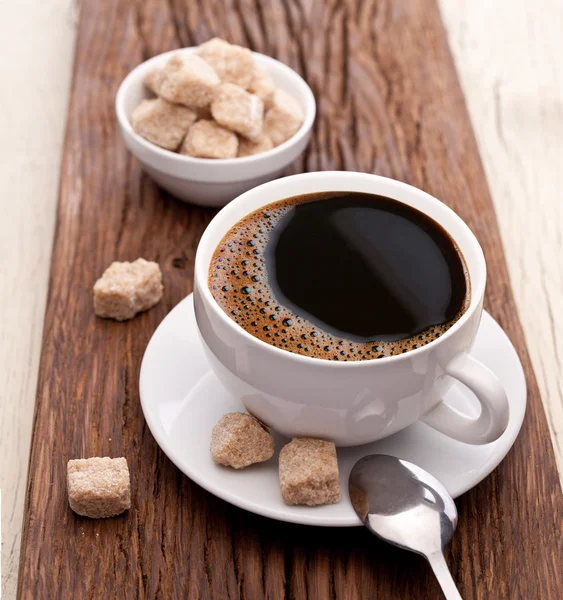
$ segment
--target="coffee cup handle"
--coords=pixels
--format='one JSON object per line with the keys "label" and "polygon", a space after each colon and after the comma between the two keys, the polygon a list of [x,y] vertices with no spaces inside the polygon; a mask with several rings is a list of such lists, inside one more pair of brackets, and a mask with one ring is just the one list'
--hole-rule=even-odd
{"label": "coffee cup handle", "polygon": [[445,374],[457,380],[473,392],[481,404],[481,413],[476,419],[466,415],[442,401],[434,408],[420,419],[429,426],[450,437],[465,443],[479,445],[486,444],[497,440],[503,433],[508,425],[509,415],[509,405],[505,389],[494,373],[483,364],[467,354],[460,354],[450,361],[444,369]]}

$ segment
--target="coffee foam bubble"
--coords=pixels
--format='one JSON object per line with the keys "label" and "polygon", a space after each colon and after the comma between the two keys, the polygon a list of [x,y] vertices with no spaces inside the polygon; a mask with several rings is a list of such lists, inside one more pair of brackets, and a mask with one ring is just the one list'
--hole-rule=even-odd
{"label": "coffee foam bubble", "polygon": [[[273,203],[248,215],[229,230],[215,250],[209,267],[208,282],[211,293],[222,310],[241,327],[255,337],[271,345],[294,353],[326,360],[356,361],[377,359],[401,354],[428,344],[443,335],[459,317],[447,323],[431,327],[410,338],[391,342],[374,341],[367,343],[356,342],[337,337],[290,310],[277,301],[268,281],[265,260],[265,253],[270,234],[280,219],[298,203],[313,200],[310,194],[305,200],[298,197]],[[320,193],[315,199],[320,199],[329,195]]]}

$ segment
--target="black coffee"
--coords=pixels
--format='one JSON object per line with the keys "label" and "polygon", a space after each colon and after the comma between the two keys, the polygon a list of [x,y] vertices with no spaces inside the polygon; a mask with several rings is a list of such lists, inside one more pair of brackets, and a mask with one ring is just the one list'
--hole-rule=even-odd
{"label": "black coffee", "polygon": [[368,194],[335,192],[295,197],[271,204],[245,217],[227,233],[214,253],[209,272],[209,286],[216,301],[233,320],[254,336],[272,345],[300,354],[331,360],[366,360],[398,354],[429,343],[444,333],[466,310],[470,295],[467,271],[462,255],[449,235],[440,225],[419,211],[389,198]]}

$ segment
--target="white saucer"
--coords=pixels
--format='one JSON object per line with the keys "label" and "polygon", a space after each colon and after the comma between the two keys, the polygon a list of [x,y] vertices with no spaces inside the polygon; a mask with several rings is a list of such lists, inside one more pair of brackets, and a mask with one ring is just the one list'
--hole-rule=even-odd
{"label": "white saucer", "polygon": [[[520,361],[508,337],[489,314],[484,313],[472,354],[491,368],[505,385],[510,403],[510,420],[507,430],[498,441],[484,446],[473,446],[454,441],[419,422],[386,439],[359,447],[338,449],[338,456],[343,497],[339,504],[312,508],[285,506],[280,495],[276,454],[270,461],[238,471],[218,466],[212,461],[209,450],[211,430],[221,416],[228,412],[245,410],[240,401],[229,395],[213,374],[204,354],[195,321],[191,294],[176,306],[158,327],[146,349],[140,373],[140,393],[143,412],[150,429],[158,444],[176,466],[195,482],[217,496],[237,506],[261,515],[284,521],[317,526],[356,526],[361,525],[349,502],[347,481],[350,470],[360,457],[373,453],[385,453],[409,460],[427,470],[444,484],[454,498],[470,489],[481,481],[499,464],[515,441],[524,417],[526,402],[526,384]],[[477,414],[476,401],[464,387],[457,385],[447,395],[447,402],[471,414]],[[277,450],[287,441],[275,435]]]}

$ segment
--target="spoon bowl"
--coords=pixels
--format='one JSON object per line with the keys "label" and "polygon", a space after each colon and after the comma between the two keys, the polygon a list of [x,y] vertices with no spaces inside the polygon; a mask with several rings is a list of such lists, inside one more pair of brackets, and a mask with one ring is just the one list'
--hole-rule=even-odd
{"label": "spoon bowl", "polygon": [[373,454],[360,459],[351,471],[349,479],[349,492],[354,509],[365,526],[376,536],[398,547],[418,553],[428,560],[441,585],[446,597],[451,600],[461,599],[451,576],[443,555],[443,550],[450,541],[457,526],[457,510],[453,500],[443,485],[425,470],[405,460],[382,454]]}

